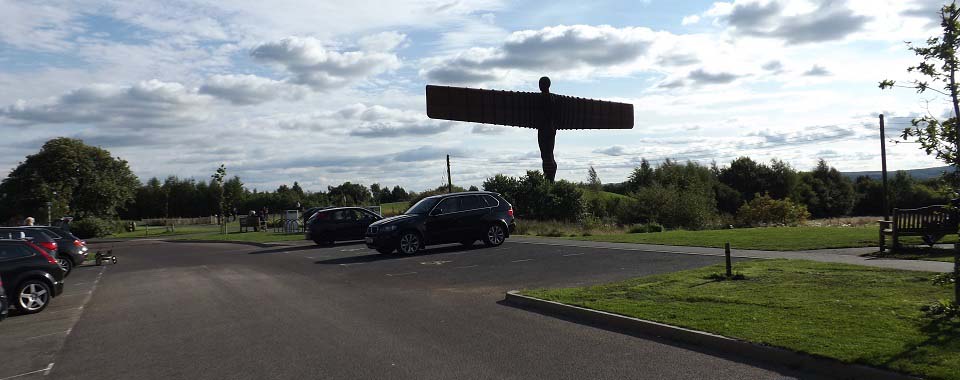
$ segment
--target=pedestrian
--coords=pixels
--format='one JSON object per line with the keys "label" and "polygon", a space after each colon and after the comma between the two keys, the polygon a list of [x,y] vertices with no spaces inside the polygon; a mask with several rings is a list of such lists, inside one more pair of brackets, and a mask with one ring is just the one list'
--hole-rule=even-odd
{"label": "pedestrian", "polygon": [[24,222],[24,225],[27,226],[34,226],[35,222],[35,219],[32,217],[27,217]]}

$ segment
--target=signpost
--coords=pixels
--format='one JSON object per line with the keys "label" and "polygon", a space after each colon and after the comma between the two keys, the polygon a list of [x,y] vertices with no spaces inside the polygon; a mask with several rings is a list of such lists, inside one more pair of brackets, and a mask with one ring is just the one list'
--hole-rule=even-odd
{"label": "signpost", "polygon": [[587,129],[632,129],[634,125],[632,104],[620,103],[553,94],[549,92],[550,78],[542,77],[539,82],[540,92],[520,92],[426,85],[427,116],[433,119],[438,119],[531,128],[538,130],[538,140],[544,174],[550,182],[554,182],[557,166],[554,157],[555,137],[558,130]]}

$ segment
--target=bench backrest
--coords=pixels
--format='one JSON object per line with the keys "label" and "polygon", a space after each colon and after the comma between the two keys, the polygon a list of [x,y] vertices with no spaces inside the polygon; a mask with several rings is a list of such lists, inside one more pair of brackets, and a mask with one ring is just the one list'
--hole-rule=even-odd
{"label": "bench backrest", "polygon": [[893,221],[895,230],[899,233],[922,232],[957,232],[957,218],[950,216],[956,212],[948,209],[942,205],[935,205],[914,209],[894,209]]}
{"label": "bench backrest", "polygon": [[239,222],[241,226],[248,227],[254,227],[259,226],[260,220],[258,216],[240,216],[239,218]]}

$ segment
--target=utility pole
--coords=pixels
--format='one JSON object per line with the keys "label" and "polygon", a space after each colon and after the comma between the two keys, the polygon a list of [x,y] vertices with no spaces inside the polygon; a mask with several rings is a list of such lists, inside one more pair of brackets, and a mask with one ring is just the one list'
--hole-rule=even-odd
{"label": "utility pole", "polygon": [[883,221],[890,221],[889,215],[888,198],[887,166],[886,163],[885,136],[885,131],[884,114],[879,114],[880,128],[881,151],[882,173],[882,182],[883,194],[882,199]]}
{"label": "utility pole", "polygon": [[450,159],[450,155],[447,155],[446,158],[447,171],[448,187],[448,193],[452,193],[452,181],[451,174]]}

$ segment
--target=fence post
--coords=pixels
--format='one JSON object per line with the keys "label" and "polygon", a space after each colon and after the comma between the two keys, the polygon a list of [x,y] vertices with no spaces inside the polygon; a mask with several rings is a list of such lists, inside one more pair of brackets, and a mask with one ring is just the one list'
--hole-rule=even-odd
{"label": "fence post", "polygon": [[728,241],[724,246],[725,251],[726,271],[726,275],[727,277],[731,277],[733,276],[732,272],[731,253],[730,248],[730,244]]}

